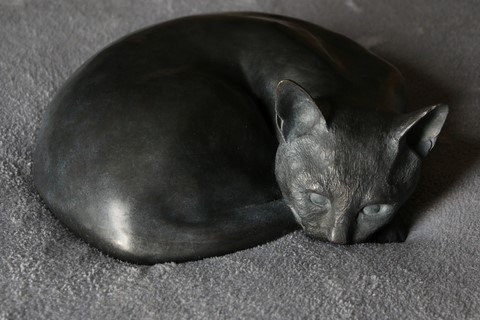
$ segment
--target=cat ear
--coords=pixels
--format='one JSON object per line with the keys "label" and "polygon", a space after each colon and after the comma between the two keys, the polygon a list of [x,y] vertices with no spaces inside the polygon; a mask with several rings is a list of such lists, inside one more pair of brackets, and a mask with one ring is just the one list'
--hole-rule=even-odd
{"label": "cat ear", "polygon": [[399,121],[396,132],[398,140],[405,139],[408,146],[414,150],[419,156],[424,157],[430,152],[434,145],[445,121],[448,113],[448,105],[437,105],[417,110],[402,116]]}
{"label": "cat ear", "polygon": [[284,141],[290,141],[295,138],[309,133],[315,130],[323,130],[327,131],[327,126],[325,118],[311,96],[298,84],[290,80],[283,80],[278,83],[276,90],[276,97],[275,106],[277,127]]}

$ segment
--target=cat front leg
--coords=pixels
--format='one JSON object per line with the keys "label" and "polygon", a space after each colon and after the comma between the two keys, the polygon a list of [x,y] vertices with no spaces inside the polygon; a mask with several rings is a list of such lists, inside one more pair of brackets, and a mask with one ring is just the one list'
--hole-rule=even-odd
{"label": "cat front leg", "polygon": [[384,243],[404,242],[407,238],[409,232],[407,224],[403,222],[394,220],[374,233],[368,240],[369,242]]}

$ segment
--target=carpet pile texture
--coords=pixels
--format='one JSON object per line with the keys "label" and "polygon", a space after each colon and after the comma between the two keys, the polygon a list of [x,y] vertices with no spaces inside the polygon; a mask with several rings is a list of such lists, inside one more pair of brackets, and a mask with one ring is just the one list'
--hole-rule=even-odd
{"label": "carpet pile texture", "polygon": [[[58,1],[50,0],[0,0],[0,319],[356,319],[480,319],[480,1],[470,1],[316,0],[249,0],[231,1],[155,0]],[[80,64],[112,41],[140,28],[181,16],[221,11],[258,11],[294,16],[320,25],[350,37],[396,65],[405,76],[412,109],[442,102],[450,105],[450,114],[437,145],[425,162],[420,185],[403,210],[412,220],[411,232],[405,243],[340,246],[312,241],[300,231],[261,246],[220,257],[179,264],[171,263],[143,266],[126,263],[108,257],[76,237],[49,212],[34,189],[32,181],[32,155],[41,119],[55,92]]]}

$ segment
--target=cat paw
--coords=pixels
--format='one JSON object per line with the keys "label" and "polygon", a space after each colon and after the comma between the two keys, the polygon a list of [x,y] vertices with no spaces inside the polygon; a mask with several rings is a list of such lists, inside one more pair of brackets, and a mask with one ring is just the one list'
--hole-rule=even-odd
{"label": "cat paw", "polygon": [[404,242],[406,239],[408,235],[408,231],[403,228],[399,226],[388,226],[390,227],[383,228],[379,230],[370,237],[369,241],[372,242],[381,243],[385,243]]}

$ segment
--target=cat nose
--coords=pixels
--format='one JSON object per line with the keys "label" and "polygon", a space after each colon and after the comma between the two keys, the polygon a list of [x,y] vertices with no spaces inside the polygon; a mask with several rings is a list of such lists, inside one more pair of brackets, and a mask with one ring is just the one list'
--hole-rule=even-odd
{"label": "cat nose", "polygon": [[335,224],[332,228],[327,237],[330,242],[338,244],[347,244],[348,242],[348,227],[344,220],[340,219],[338,222],[337,220]]}
{"label": "cat nose", "polygon": [[348,243],[347,236],[347,232],[344,230],[334,227],[331,231],[328,237],[328,240],[333,243],[340,244],[346,244]]}

